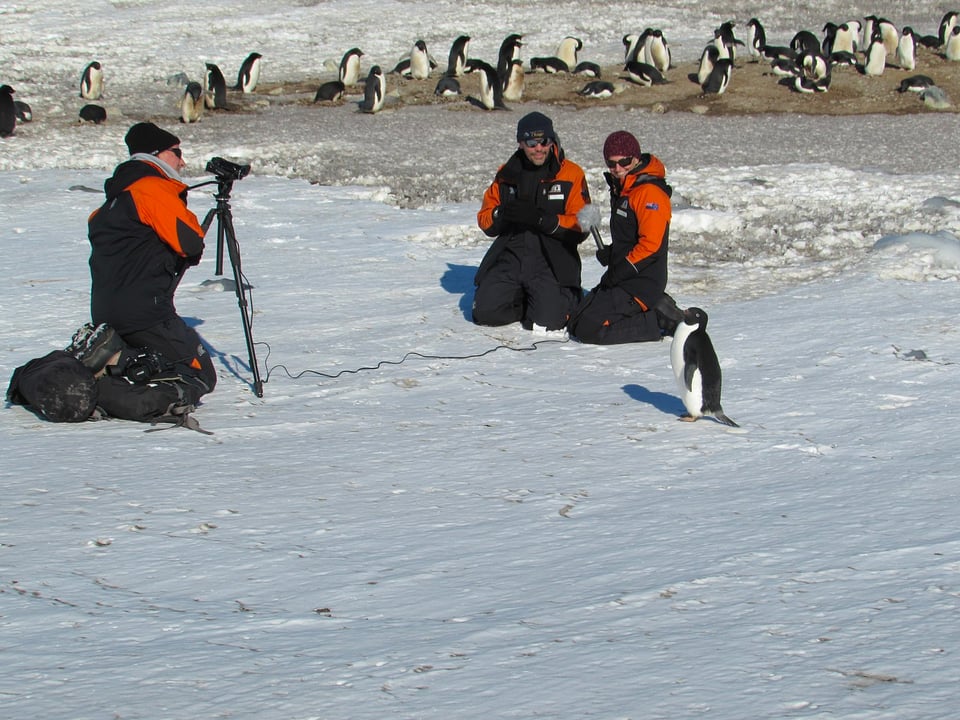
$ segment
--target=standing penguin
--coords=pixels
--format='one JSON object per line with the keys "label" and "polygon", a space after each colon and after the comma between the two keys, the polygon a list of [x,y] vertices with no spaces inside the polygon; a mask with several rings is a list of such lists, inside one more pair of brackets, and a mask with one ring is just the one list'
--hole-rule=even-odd
{"label": "standing penguin", "polygon": [[86,66],[81,75],[80,88],[80,97],[91,100],[95,100],[101,97],[103,90],[103,75],[101,63],[97,61],[93,61]]}
{"label": "standing penguin", "polygon": [[687,411],[680,419],[691,422],[705,415],[712,415],[718,422],[733,427],[739,427],[734,421],[725,415],[721,405],[721,393],[722,375],[719,360],[707,331],[707,313],[700,308],[690,307],[685,310],[683,319],[675,330],[670,353],[672,367],[682,401]]}
{"label": "standing penguin", "polygon": [[460,77],[465,71],[465,67],[467,59],[467,48],[471,38],[467,35],[460,35],[453,43],[450,50],[448,58],[448,65],[446,75],[455,78]]}
{"label": "standing penguin", "polygon": [[180,121],[183,123],[189,123],[198,122],[202,116],[205,102],[203,88],[199,82],[191,81],[186,86],[180,104],[181,112]]}
{"label": "standing penguin", "polygon": [[343,56],[339,65],[339,80],[346,88],[358,84],[360,77],[360,58],[364,53],[358,48],[354,47],[347,51]]}
{"label": "standing penguin", "polygon": [[958,22],[958,12],[954,11],[949,11],[944,14],[939,25],[938,34],[939,42],[941,47],[947,44],[951,32]]}
{"label": "standing penguin", "polygon": [[701,55],[696,76],[696,81],[699,85],[703,86],[713,70],[714,66],[719,59],[719,50],[713,43],[706,45]]}
{"label": "standing penguin", "polygon": [[623,36],[622,43],[624,46],[624,64],[641,61],[641,53],[644,46],[645,34],[631,33]]}
{"label": "standing penguin", "polygon": [[715,62],[713,67],[706,80],[701,86],[703,93],[720,95],[724,93],[729,83],[732,72],[733,61],[729,58],[721,58]]}
{"label": "standing penguin", "polygon": [[654,29],[648,34],[645,44],[645,53],[647,58],[647,62],[657,68],[661,73],[665,73],[670,69],[672,60],[669,46],[660,29]]}
{"label": "standing penguin", "polygon": [[365,82],[364,100],[359,104],[359,108],[362,112],[369,113],[375,113],[380,111],[384,105],[385,97],[385,77],[379,65],[373,65],[370,70]]}
{"label": "standing penguin", "polygon": [[904,70],[908,71],[912,71],[916,69],[916,48],[917,42],[915,34],[911,26],[905,26],[900,35],[896,51],[896,56],[899,67]]}
{"label": "standing penguin", "polygon": [[226,86],[225,79],[221,71],[217,65],[212,63],[206,63],[206,72],[205,76],[207,92],[205,98],[205,104],[208,109],[224,109],[227,107],[226,96]]}
{"label": "standing penguin", "polygon": [[432,64],[425,41],[421,39],[418,39],[411,50],[409,59],[410,77],[414,79],[425,79],[429,77]]}
{"label": "standing penguin", "polygon": [[503,87],[502,96],[503,100],[521,101],[525,86],[525,75],[522,61],[519,58],[512,61],[509,73]]}
{"label": "standing penguin", "polygon": [[960,25],[953,27],[947,39],[944,50],[944,55],[947,60],[956,61],[960,61]]}
{"label": "standing penguin", "polygon": [[886,56],[887,52],[881,36],[879,32],[873,34],[873,36],[869,44],[866,48],[864,62],[862,66],[862,71],[864,75],[871,76],[881,76],[886,66]]}
{"label": "standing penguin", "polygon": [[473,64],[473,69],[480,72],[480,96],[479,101],[486,110],[507,109],[504,103],[503,90],[503,83],[496,69],[487,63],[480,61]]}
{"label": "standing penguin", "polygon": [[520,49],[523,44],[521,41],[523,35],[517,34],[509,34],[502,42],[498,54],[498,62],[495,70],[503,83],[510,71],[512,60],[520,58]]}
{"label": "standing penguin", "polygon": [[261,69],[262,55],[256,52],[251,52],[243,62],[239,71],[237,83],[234,89],[240,90],[244,93],[253,93],[258,83]]}
{"label": "standing penguin", "polygon": [[14,134],[16,126],[16,107],[12,96],[15,91],[11,86],[5,84],[0,87],[0,137],[8,137]]}
{"label": "standing penguin", "polygon": [[762,55],[763,49],[766,44],[766,39],[765,30],[759,19],[753,17],[747,24],[748,37],[747,44],[748,51],[751,57],[757,62]]}
{"label": "standing penguin", "polygon": [[578,53],[582,48],[583,44],[579,38],[567,36],[559,44],[556,51],[555,56],[564,62],[569,68],[573,68],[577,65]]}

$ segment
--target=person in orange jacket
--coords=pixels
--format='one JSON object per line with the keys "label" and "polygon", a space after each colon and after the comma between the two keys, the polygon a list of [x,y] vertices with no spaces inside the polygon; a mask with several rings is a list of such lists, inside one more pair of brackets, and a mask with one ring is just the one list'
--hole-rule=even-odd
{"label": "person in orange jacket", "polygon": [[487,236],[496,238],[486,253],[475,276],[476,288],[472,312],[474,322],[479,325],[498,326],[520,321],[528,330],[536,326],[552,331],[563,329],[582,296],[579,245],[589,235],[579,227],[577,213],[591,200],[582,167],[565,158],[550,118],[538,112],[531,112],[520,119],[517,128],[517,150],[498,171],[492,183],[485,192],[477,217],[479,227]]}
{"label": "person in orange jacket", "polygon": [[150,122],[135,123],[124,137],[131,157],[119,165],[104,185],[106,200],[89,218],[92,323],[80,328],[68,350],[97,375],[100,404],[108,415],[130,419],[147,420],[163,415],[173,406],[193,406],[216,385],[217,377],[213,362],[198,333],[177,314],[173,296],[186,269],[199,263],[204,249],[204,230],[186,203],[188,187],[178,174],[186,167],[179,138]]}
{"label": "person in orange jacket", "polygon": [[610,230],[612,243],[597,250],[597,260],[607,268],[598,285],[582,302],[571,324],[570,333],[582,342],[594,344],[612,344],[658,340],[665,335],[672,335],[677,323],[682,319],[682,313],[665,290],[668,276],[667,269],[672,187],[666,183],[666,170],[661,160],[652,154],[641,152],[639,141],[628,131],[618,131],[608,135],[602,152],[609,171],[604,174],[611,191],[611,211]]}

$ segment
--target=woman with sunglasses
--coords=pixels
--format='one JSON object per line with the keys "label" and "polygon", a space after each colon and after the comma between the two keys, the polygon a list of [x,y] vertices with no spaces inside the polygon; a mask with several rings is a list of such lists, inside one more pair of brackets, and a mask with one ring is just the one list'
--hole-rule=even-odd
{"label": "woman with sunglasses", "polygon": [[658,340],[664,335],[671,335],[682,315],[672,298],[665,293],[672,189],[665,181],[665,166],[655,155],[642,153],[638,140],[630,132],[618,131],[608,136],[602,149],[609,171],[604,174],[611,191],[611,211],[610,230],[612,243],[597,251],[598,261],[607,268],[598,285],[584,300],[571,324],[571,333],[582,342],[596,344],[612,344]]}
{"label": "woman with sunglasses", "polygon": [[589,193],[582,168],[565,157],[550,119],[541,113],[533,112],[521,117],[517,127],[517,150],[498,171],[492,183],[485,192],[477,217],[479,226],[487,236],[496,238],[485,255],[475,276],[476,289],[473,306],[473,321],[479,325],[500,326],[519,321],[529,330],[535,326],[548,331],[563,330],[581,297],[581,262],[577,246],[588,236],[578,225],[577,214],[589,201]]}
{"label": "woman with sunglasses", "polygon": [[104,185],[106,202],[89,216],[92,323],[79,330],[69,350],[97,374],[100,405],[107,414],[125,419],[150,420],[165,414],[173,406],[194,406],[202,395],[214,389],[217,379],[213,363],[197,332],[175,312],[174,294],[186,268],[198,264],[204,249],[203,230],[196,216],[186,207],[187,187],[179,173],[186,168],[178,137],[150,122],[133,124],[124,138],[131,157],[120,164]]}

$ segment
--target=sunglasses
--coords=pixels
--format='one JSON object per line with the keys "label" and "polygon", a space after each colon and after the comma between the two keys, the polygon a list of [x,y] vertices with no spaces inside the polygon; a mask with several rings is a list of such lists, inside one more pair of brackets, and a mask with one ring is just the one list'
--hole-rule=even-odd
{"label": "sunglasses", "polygon": [[616,161],[609,159],[605,161],[608,168],[613,168],[618,165],[622,168],[626,168],[634,161],[634,157],[623,157]]}
{"label": "sunglasses", "polygon": [[[178,159],[182,159],[182,152],[181,148],[177,147],[168,148],[164,151],[168,151],[174,154]],[[159,155],[162,151],[158,151],[152,154],[156,155],[155,156]]]}
{"label": "sunglasses", "polygon": [[534,148],[540,146],[545,147],[549,147],[553,144],[553,140],[549,138],[545,139],[528,139],[523,141],[523,144],[528,148]]}

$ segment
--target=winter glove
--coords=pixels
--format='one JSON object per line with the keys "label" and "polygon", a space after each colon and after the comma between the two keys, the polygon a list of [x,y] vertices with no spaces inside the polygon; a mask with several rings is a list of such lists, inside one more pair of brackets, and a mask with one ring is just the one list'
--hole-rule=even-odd
{"label": "winter glove", "polygon": [[599,263],[603,266],[609,265],[612,251],[612,245],[605,245],[597,250],[596,257]]}
{"label": "winter glove", "polygon": [[509,223],[521,227],[535,229],[539,229],[542,216],[541,210],[532,204],[516,202],[501,205],[499,216]]}
{"label": "winter glove", "polygon": [[608,288],[616,286],[624,281],[638,276],[639,274],[636,267],[626,259],[615,263],[608,268],[600,279],[600,287]]}

